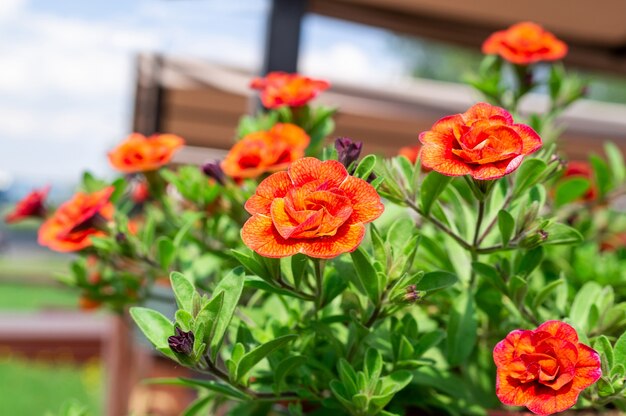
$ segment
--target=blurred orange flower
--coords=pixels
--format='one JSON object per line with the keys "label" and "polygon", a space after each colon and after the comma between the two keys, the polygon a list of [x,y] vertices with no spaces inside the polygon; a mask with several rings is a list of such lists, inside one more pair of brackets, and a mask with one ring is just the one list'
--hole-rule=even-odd
{"label": "blurred orange flower", "polygon": [[38,190],[34,190],[16,204],[13,210],[5,216],[6,223],[13,223],[21,221],[27,218],[36,217],[41,218],[45,217],[45,212],[46,214],[44,203],[50,188],[49,186]]}
{"label": "blurred orange flower", "polygon": [[329,88],[330,84],[326,81],[322,80],[317,80],[296,74],[291,74],[283,72],[271,72],[263,78],[256,78],[251,81],[250,87],[261,91],[261,99],[264,106],[271,109],[278,108],[284,106],[296,107],[305,105],[314,98],[321,92]]}
{"label": "blurred orange flower", "polygon": [[504,59],[512,63],[522,65],[526,65],[542,61],[552,61],[561,59],[567,54],[568,48],[564,42],[558,39],[551,33],[545,30],[540,26],[531,22],[523,22],[515,24],[506,30],[494,32],[482,45],[482,52],[486,54],[498,54]]}
{"label": "blurred orange flower", "polygon": [[226,157],[221,163],[221,167],[226,175],[236,178],[251,178],[259,176],[263,173],[285,169],[295,160],[302,157],[310,141],[309,137],[303,129],[293,124],[285,123],[278,123],[268,131],[260,131],[248,134],[233,146]]}
{"label": "blurred orange flower", "polygon": [[79,297],[78,305],[81,310],[86,312],[90,311],[94,311],[102,306],[102,302],[95,300],[91,298],[86,295],[83,295]]}
{"label": "blurred orange flower", "polygon": [[490,180],[499,178],[516,170],[525,156],[538,150],[542,144],[541,137],[530,127],[523,124],[514,124],[512,116],[504,109],[485,103],[478,103],[464,113],[445,117],[436,122],[430,130],[420,134],[419,139],[423,145],[421,152],[422,165],[447,176],[457,176],[470,175],[477,180]]}
{"label": "blurred orange flower", "polygon": [[125,140],[108,154],[109,160],[113,168],[125,173],[131,173],[155,170],[168,163],[171,159],[175,151],[184,145],[184,141],[181,137],[171,134],[156,134],[149,137],[146,137],[138,133],[133,133]]}
{"label": "blurred orange flower", "polygon": [[407,146],[400,148],[400,149],[397,155],[406,157],[411,163],[415,163],[419,155],[422,146],[418,144],[417,145],[411,146]]}
{"label": "blurred orange flower", "polygon": [[38,241],[40,245],[46,246],[53,250],[61,252],[73,252],[91,246],[91,236],[105,236],[105,232],[98,228],[98,222],[111,220],[115,207],[108,201],[115,188],[112,187],[108,187],[90,194],[79,192],[70,200],[62,204],[41,226],[38,233]]}
{"label": "blurred orange flower", "polygon": [[365,224],[374,220],[382,214],[384,207],[375,189],[364,180],[348,175],[345,167],[339,161],[329,160],[323,162],[314,158],[307,157],[295,161],[287,171],[274,173],[259,184],[255,194],[246,202],[245,208],[253,216],[244,224],[241,235],[245,244],[262,256],[276,258],[289,256],[300,253],[317,258],[332,258],[346,252],[355,251],[365,234]]}
{"label": "blurred orange flower", "polygon": [[598,353],[586,345],[579,343],[576,331],[568,324],[558,321],[547,321],[534,330],[514,330],[494,348],[493,357],[497,368],[496,383],[496,394],[503,404],[513,406],[525,406],[534,413],[541,415],[548,415],[566,410],[576,404],[580,392],[597,381],[602,376],[600,360]]}

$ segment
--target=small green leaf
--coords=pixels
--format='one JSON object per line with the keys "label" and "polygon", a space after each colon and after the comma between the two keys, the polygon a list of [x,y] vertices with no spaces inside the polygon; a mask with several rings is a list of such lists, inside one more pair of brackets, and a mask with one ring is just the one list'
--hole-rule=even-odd
{"label": "small green leaf", "polygon": [[611,174],[613,178],[615,184],[621,184],[626,178],[626,168],[624,164],[624,159],[621,151],[614,143],[610,142],[606,142],[604,145],[604,149],[607,156],[608,162],[610,169]]}
{"label": "small green leaf", "polygon": [[561,278],[551,282],[543,287],[535,296],[533,300],[532,307],[536,310],[547,298],[547,297],[561,285],[566,283],[565,279]]}
{"label": "small green leaf", "polygon": [[380,294],[381,289],[379,285],[379,281],[376,270],[371,262],[370,263],[371,256],[365,252],[363,248],[360,247],[351,253],[351,257],[353,261],[355,270],[360,283],[368,296],[372,302],[372,303],[377,304]]}
{"label": "small green leaf", "polygon": [[581,177],[569,177],[571,178],[566,178],[558,182],[555,193],[555,203],[557,207],[559,207],[577,200],[583,197],[589,190],[591,186],[589,179]]}
{"label": "small green leaf", "polygon": [[[597,282],[590,281],[583,285],[576,295],[572,304],[569,317],[570,317],[570,321],[577,324],[584,333],[589,329],[588,325],[590,312],[592,307],[602,292],[602,288]],[[616,360],[617,358],[617,350],[616,352]],[[626,353],[624,357],[626,360]]]}
{"label": "small green leaf", "polygon": [[547,238],[544,244],[547,245],[562,245],[579,244],[583,241],[583,237],[578,230],[564,224],[558,223],[551,224],[544,230],[547,234]]}
{"label": "small green leaf", "polygon": [[614,363],[621,364],[626,364],[626,332],[624,332],[618,339],[615,344],[613,349],[614,355]]}
{"label": "small green leaf", "polygon": [[170,275],[170,281],[179,308],[193,314],[193,296],[195,292],[195,289],[192,283],[182,274],[178,272],[172,272]]}
{"label": "small green leaf", "polygon": [[589,159],[593,168],[595,183],[596,184],[601,196],[605,195],[611,190],[613,183],[613,179],[609,167],[605,161],[596,155],[591,155]]}
{"label": "small green leaf", "polygon": [[510,240],[513,235],[515,228],[515,221],[512,215],[508,212],[504,210],[499,210],[497,218],[498,226],[500,233],[502,244],[505,246],[507,246]]}
{"label": "small green leaf", "polygon": [[298,337],[296,336],[298,335],[290,334],[272,340],[266,343],[261,345],[247,353],[242,357],[238,364],[236,374],[236,380],[239,381],[258,363],[275,350],[283,346]]}
{"label": "small green leaf", "polygon": [[207,410],[206,407],[213,398],[212,396],[205,396],[197,399],[192,402],[185,410],[182,416],[193,416],[201,414],[206,414]]}
{"label": "small green leaf", "polygon": [[500,275],[498,271],[492,266],[483,263],[477,262],[473,262],[472,266],[475,272],[482,276],[487,281],[496,288],[502,293],[507,293],[507,288],[505,283],[503,279]]}
{"label": "small green leaf", "polygon": [[434,271],[423,274],[423,276],[416,285],[416,289],[419,291],[431,292],[443,289],[451,286],[455,284],[459,281],[458,277],[454,274],[444,271]]}
{"label": "small green leaf", "polygon": [[612,347],[608,339],[605,335],[599,335],[594,343],[594,348],[600,355],[604,357],[606,361],[606,365],[609,370],[612,369],[615,361],[614,358],[614,352]]}
{"label": "small green leaf", "polygon": [[166,355],[175,360],[175,356],[169,347],[168,338],[174,334],[174,325],[165,316],[158,312],[148,308],[142,307],[132,307],[130,310],[130,315],[149,341],[158,349],[159,349]]}
{"label": "small green leaf", "polygon": [[249,396],[241,391],[234,388],[229,385],[210,380],[203,380],[184,378],[158,378],[154,379],[149,379],[144,382],[151,384],[159,384],[201,388],[215,392],[237,400],[250,400]]}
{"label": "small green leaf", "polygon": [[525,159],[517,171],[515,178],[514,195],[519,195],[526,191],[539,182],[539,180],[547,168],[547,164],[543,161],[539,159]]}
{"label": "small green leaf", "polygon": [[519,262],[517,269],[517,273],[523,276],[527,276],[537,267],[538,267],[542,260],[544,255],[544,250],[540,246],[526,251],[522,256]]}
{"label": "small green leaf", "polygon": [[372,154],[369,154],[362,159],[357,167],[353,176],[366,180],[368,179],[371,173],[372,173],[377,162],[376,156]]}
{"label": "small green leaf", "polygon": [[222,291],[211,298],[211,300],[206,303],[198,313],[196,319],[196,325],[203,324],[205,325],[206,331],[204,342],[208,345],[210,345],[213,338],[217,320],[223,305],[224,297],[224,292]]}
{"label": "small green leaf", "polygon": [[428,215],[434,203],[447,186],[452,181],[452,177],[442,175],[437,172],[433,171],[426,176],[422,184],[420,192],[421,207],[425,215]]}
{"label": "small green leaf", "polygon": [[175,314],[176,323],[180,326],[183,331],[187,332],[193,329],[193,318],[191,314],[185,310],[179,309]]}
{"label": "small green leaf", "polygon": [[214,330],[214,335],[211,340],[210,345],[211,360],[215,360],[221,346],[224,337],[240,298],[243,289],[245,273],[243,267],[238,267],[225,276],[218,284],[214,292],[214,297],[222,291],[224,294],[222,307],[216,320]]}
{"label": "small green leaf", "polygon": [[508,285],[508,292],[512,301],[519,307],[519,306],[523,305],[526,295],[528,291],[528,284],[526,280],[519,276],[515,275],[510,278]]}
{"label": "small green leaf", "polygon": [[269,273],[263,264],[259,262],[252,256],[246,253],[241,252],[237,250],[231,250],[231,253],[248,272],[261,278],[265,280],[271,280],[271,276],[269,276]]}
{"label": "small green leaf", "polygon": [[377,381],[380,376],[383,366],[383,362],[381,354],[377,350],[373,348],[368,348],[365,355],[364,368],[363,368],[365,375],[366,379],[371,380]]}

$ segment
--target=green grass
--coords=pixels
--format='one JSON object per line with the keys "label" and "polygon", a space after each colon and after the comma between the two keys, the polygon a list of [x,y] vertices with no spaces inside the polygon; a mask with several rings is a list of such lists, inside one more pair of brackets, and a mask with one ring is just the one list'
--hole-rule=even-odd
{"label": "green grass", "polygon": [[4,357],[0,358],[0,413],[4,415],[36,415],[57,414],[62,405],[70,400],[75,400],[88,409],[88,415],[103,415],[103,386],[102,367],[99,361],[89,362],[80,366],[67,363],[52,363]]}
{"label": "green grass", "polygon": [[77,309],[78,293],[69,288],[58,286],[45,286],[23,285],[12,283],[4,283],[0,282],[0,311],[29,311],[43,309],[57,309],[61,308],[68,309]]}

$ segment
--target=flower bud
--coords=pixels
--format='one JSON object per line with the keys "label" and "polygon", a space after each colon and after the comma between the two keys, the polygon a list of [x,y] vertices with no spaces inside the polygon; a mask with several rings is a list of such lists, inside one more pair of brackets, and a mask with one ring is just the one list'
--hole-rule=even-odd
{"label": "flower bud", "polygon": [[171,349],[175,352],[186,355],[192,354],[195,337],[192,331],[186,332],[182,331],[179,327],[176,327],[175,330],[176,335],[168,337],[168,343]]}
{"label": "flower bud", "polygon": [[[362,150],[363,143],[359,141],[353,141],[352,139],[345,137],[341,137],[336,139],[335,143],[335,147],[337,151],[338,155],[338,161],[343,164],[348,169],[352,163],[358,160],[359,157]],[[352,174],[354,172],[348,172]]]}
{"label": "flower bud", "polygon": [[213,179],[221,185],[225,185],[224,178],[224,173],[220,165],[220,162],[216,160],[217,161],[211,162],[207,162],[202,166],[202,170],[205,175]]}
{"label": "flower bud", "polygon": [[545,242],[548,239],[549,235],[545,230],[540,229],[535,232],[529,234],[523,238],[519,245],[521,247],[526,249],[530,249],[538,246]]}

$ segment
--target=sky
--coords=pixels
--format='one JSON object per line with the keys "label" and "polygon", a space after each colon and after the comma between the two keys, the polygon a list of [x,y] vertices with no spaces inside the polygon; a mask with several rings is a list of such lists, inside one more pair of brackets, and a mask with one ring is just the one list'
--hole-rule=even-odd
{"label": "sky", "polygon": [[[225,1],[221,0],[0,0],[0,164],[0,188],[12,180],[37,185],[60,183],[76,183],[83,169],[101,175],[110,175],[105,153],[130,132],[135,76],[135,56],[142,52],[159,52],[178,56],[195,57],[242,67],[257,71],[262,61],[265,21],[269,6],[268,0]],[[333,80],[367,81],[369,85],[388,82],[406,72],[401,59],[390,47],[389,34],[382,30],[313,15],[305,17],[299,71]]]}

